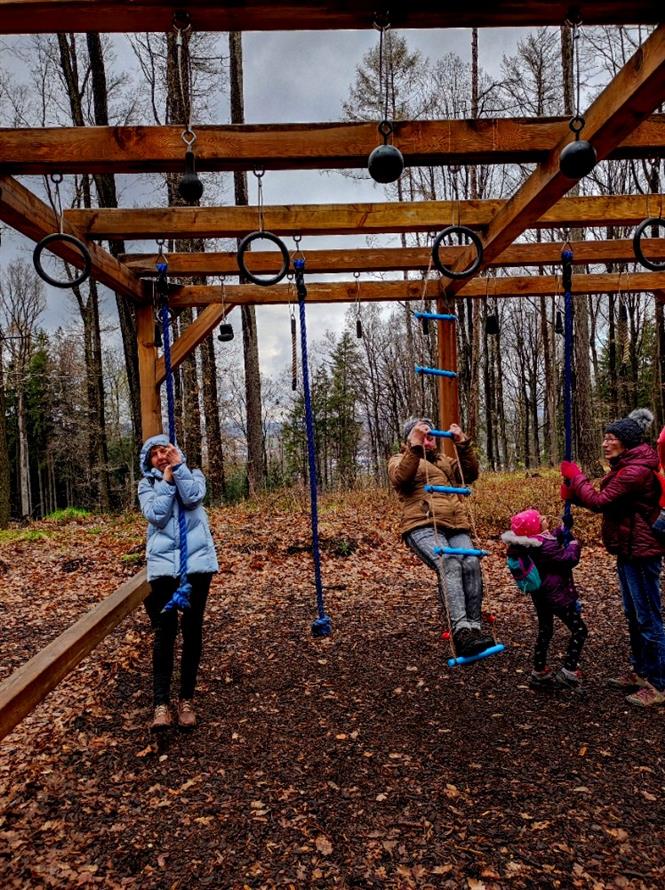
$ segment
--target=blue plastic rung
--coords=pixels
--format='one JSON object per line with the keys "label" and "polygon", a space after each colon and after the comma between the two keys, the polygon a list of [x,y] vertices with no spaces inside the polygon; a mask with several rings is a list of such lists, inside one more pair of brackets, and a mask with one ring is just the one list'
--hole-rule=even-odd
{"label": "blue plastic rung", "polygon": [[424,489],[425,492],[433,492],[447,494],[454,494],[468,496],[472,494],[471,488],[465,487],[461,487],[425,484]]}
{"label": "blue plastic rung", "polygon": [[454,437],[452,432],[442,430],[434,429],[429,430],[429,435],[430,435],[436,438],[444,438],[451,439]]}
{"label": "blue plastic rung", "polygon": [[475,655],[469,656],[461,656],[448,659],[448,666],[452,667],[469,664],[491,656],[504,650],[505,648],[504,644],[495,644],[494,646],[490,647]]}
{"label": "blue plastic rung", "polygon": [[475,548],[459,548],[435,546],[433,549],[434,553],[438,555],[458,555],[475,556],[481,558],[489,555],[489,551]]}
{"label": "blue plastic rung", "polygon": [[318,618],[313,621],[311,630],[314,637],[324,637],[329,636],[332,632],[332,620],[326,613],[323,616]]}
{"label": "blue plastic rung", "polygon": [[415,370],[417,374],[422,374],[438,376],[449,378],[455,378],[459,375],[454,371],[431,368],[416,365]]}
{"label": "blue plastic rung", "polygon": [[457,316],[453,314],[448,314],[428,312],[423,312],[417,311],[413,313],[415,317],[421,319],[425,319],[447,321],[457,321]]}

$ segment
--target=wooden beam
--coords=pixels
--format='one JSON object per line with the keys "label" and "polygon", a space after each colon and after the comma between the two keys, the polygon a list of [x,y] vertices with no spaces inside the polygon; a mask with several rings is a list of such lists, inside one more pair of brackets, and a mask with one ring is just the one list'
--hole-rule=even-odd
{"label": "wooden beam", "polygon": [[[463,297],[517,297],[562,294],[560,277],[548,275],[476,278],[469,280],[457,296]],[[665,289],[665,272],[639,272],[629,273],[574,274],[573,294],[650,292]],[[359,302],[368,302],[423,299],[423,280],[390,280],[383,281],[363,281],[360,285]],[[280,284],[268,288],[254,285],[228,285],[225,290],[225,299],[231,304],[278,305],[293,302],[293,288],[289,285]],[[308,282],[307,303],[352,303],[356,301],[357,281],[344,282]],[[221,303],[220,287],[200,286],[177,286],[173,288],[170,304],[175,309]],[[434,278],[428,281],[426,296],[430,298],[447,296],[450,285],[448,279]]]}
{"label": "wooden beam", "polygon": [[159,387],[157,379],[157,353],[155,343],[155,322],[152,304],[136,307],[136,324],[137,334],[142,434],[143,440],[163,432]]}
{"label": "wooden beam", "polygon": [[[35,242],[59,230],[58,219],[53,210],[16,180],[8,176],[0,176],[0,219]],[[95,279],[115,291],[136,301],[141,302],[145,300],[142,283],[135,274],[124,266],[108,252],[96,244],[87,244],[91,254],[92,264],[92,274]],[[79,268],[82,265],[79,252],[67,246],[64,242],[60,246],[56,241],[51,251]],[[63,231],[86,243],[85,234],[69,221],[65,219]]]}
{"label": "wooden beam", "polygon": [[[605,159],[620,142],[665,99],[665,24],[658,26],[586,111],[583,138],[593,143],[599,161]],[[559,171],[559,154],[574,138],[567,127],[559,143],[553,149],[546,160],[536,169],[491,221],[483,238],[485,263],[495,258],[560,200],[572,186],[572,181]],[[467,266],[475,251],[469,248],[457,268]],[[448,294],[456,294],[464,285],[460,280],[451,283]]]}
{"label": "wooden beam", "polygon": [[145,569],[117,589],[0,684],[0,739],[4,738],[57,684],[79,664],[82,660],[121,620],[141,603],[149,591]]}
{"label": "wooden beam", "polygon": [[[375,19],[376,0],[362,0],[321,3],[313,0],[247,0],[221,3],[210,0],[184,0],[175,5],[155,0],[95,0],[0,0],[0,34],[26,34],[64,31],[83,32],[93,29],[103,32],[126,32],[165,31],[171,28],[175,9],[189,12],[193,29],[197,31],[247,31],[346,29],[370,29]],[[505,0],[449,5],[423,0],[411,0],[407,3],[394,3],[391,9],[391,25],[396,28],[532,27],[559,26],[570,14],[569,0],[529,0],[528,4]],[[586,0],[581,7],[585,25],[656,23],[663,14],[659,0]]]}
{"label": "wooden beam", "polygon": [[[135,127],[96,127],[0,129],[0,174],[45,175],[51,173],[100,173],[183,172],[182,126],[139,126]],[[376,122],[196,126],[196,163],[198,171],[322,169],[366,168],[368,156],[378,143]],[[519,164],[540,162],[560,139],[565,118],[503,119],[396,121],[393,140],[404,156],[407,165]],[[608,155],[613,159],[663,156],[665,144],[665,115],[652,115]]]}
{"label": "wooden beam", "polygon": [[[455,222],[477,229],[488,226],[509,203],[503,199],[486,200],[397,202],[269,206],[264,209],[264,228],[278,235],[315,235],[420,232],[435,232]],[[227,238],[242,236],[258,229],[258,209],[254,207],[173,207],[169,208],[70,210],[65,212],[65,218],[72,226],[92,239]],[[531,228],[542,228],[621,225],[634,225],[659,212],[665,197],[658,195],[613,195],[565,198],[530,221]],[[487,259],[496,255],[492,250]]]}
{"label": "wooden beam", "polygon": [[[183,333],[171,346],[171,366],[174,371],[188,356],[211,332],[228,314],[234,308],[232,304],[225,303],[224,305],[209,304],[188,326]],[[159,386],[165,379],[165,364],[163,356],[156,361],[156,381]]]}
{"label": "wooden beam", "polygon": [[[427,270],[431,256],[431,249],[424,247],[408,248],[365,248],[306,251],[307,273],[340,273]],[[168,255],[169,274],[180,277],[210,275],[239,276],[236,252],[201,252],[197,253],[173,253]],[[514,243],[488,264],[492,267],[539,266],[554,265],[560,262],[563,244],[559,242]],[[575,260],[577,264],[625,263],[636,262],[631,239],[612,239],[607,241],[597,240],[575,242]],[[248,261],[256,274],[275,274],[282,266],[282,257],[277,251],[253,251]],[[127,254],[119,258],[126,266],[142,276],[157,274],[154,254]],[[665,259],[665,238],[643,238],[642,243],[646,256],[660,260]],[[440,254],[446,266],[450,267],[458,258],[464,248],[441,248]]]}

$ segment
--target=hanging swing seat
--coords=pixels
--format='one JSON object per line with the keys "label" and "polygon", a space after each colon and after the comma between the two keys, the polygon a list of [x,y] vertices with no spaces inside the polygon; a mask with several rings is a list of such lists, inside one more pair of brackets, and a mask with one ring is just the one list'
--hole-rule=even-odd
{"label": "hanging swing seat", "polygon": [[470,664],[494,655],[504,650],[505,646],[501,643],[498,643],[477,654],[470,656],[460,656],[448,659],[447,663],[449,667],[452,667]]}

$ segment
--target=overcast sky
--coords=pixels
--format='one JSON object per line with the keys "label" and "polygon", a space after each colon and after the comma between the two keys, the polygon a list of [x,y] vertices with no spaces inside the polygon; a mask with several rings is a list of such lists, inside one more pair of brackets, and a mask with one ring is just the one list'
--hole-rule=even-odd
{"label": "overcast sky", "polygon": [[[332,121],[341,119],[343,104],[364,54],[378,44],[379,32],[369,29],[361,32],[346,31],[246,33],[243,38],[245,89],[245,115],[247,123]],[[384,191],[367,176],[359,180],[335,172],[297,171],[269,171],[264,178],[264,200],[267,205],[385,200]],[[287,307],[259,307],[257,311],[262,372],[268,375],[279,373],[289,362],[290,343]],[[470,58],[471,31],[465,29],[441,31],[403,31],[411,50],[419,49],[424,57],[436,59],[452,51],[468,62]],[[479,64],[491,74],[498,75],[503,54],[512,54],[523,31],[515,29],[486,29],[479,32]],[[308,310],[308,324],[312,339],[321,338],[327,329],[341,330],[346,306],[312,305]],[[51,290],[48,295],[48,308],[43,320],[48,329],[74,322],[78,315],[69,292]],[[18,254],[29,260],[34,244],[4,227],[0,266]],[[348,245],[363,246],[364,239],[310,237],[302,240],[302,250]],[[135,205],[133,179],[122,176],[120,183],[121,202],[125,207]],[[113,39],[120,54],[118,62],[130,64],[131,54],[123,50],[123,37]],[[12,68],[18,79],[28,79],[29,71],[13,59]],[[155,246],[153,242],[127,244],[127,249],[149,252]],[[29,187],[40,192],[40,179],[35,177],[24,180]],[[254,177],[250,175],[250,202],[255,202],[256,193]],[[108,293],[105,299],[108,317],[112,317],[113,300]],[[229,114],[222,108],[219,119],[207,123],[226,123]],[[20,38],[5,38],[6,46]],[[3,68],[8,54],[3,50]]]}

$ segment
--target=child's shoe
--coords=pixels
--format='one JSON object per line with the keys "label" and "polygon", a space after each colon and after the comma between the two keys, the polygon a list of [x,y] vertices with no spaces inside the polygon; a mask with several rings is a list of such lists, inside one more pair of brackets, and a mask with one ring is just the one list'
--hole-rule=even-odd
{"label": "child's shoe", "polygon": [[643,688],[647,686],[647,681],[633,671],[626,671],[625,673],[616,677],[607,678],[607,685],[626,691],[633,691],[639,688]]}
{"label": "child's shoe", "polygon": [[196,727],[197,721],[191,700],[181,699],[178,703],[177,707],[178,723],[180,730],[192,730]]}
{"label": "child's shoe", "polygon": [[552,671],[549,667],[546,667],[541,671],[532,670],[529,682],[530,688],[549,689],[553,689],[556,685],[554,675]]}
{"label": "child's shoe", "polygon": [[564,667],[560,667],[555,673],[554,680],[557,686],[573,690],[577,690],[581,688],[581,683],[582,675],[580,670],[572,671]]}
{"label": "child's shoe", "polygon": [[150,728],[151,732],[156,733],[164,732],[166,730],[172,725],[172,717],[168,704],[160,704],[155,707],[153,719]]}
{"label": "child's shoe", "polygon": [[626,701],[635,706],[646,708],[665,703],[665,693],[658,690],[645,680],[645,685],[633,694],[626,696]]}

